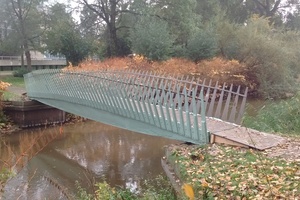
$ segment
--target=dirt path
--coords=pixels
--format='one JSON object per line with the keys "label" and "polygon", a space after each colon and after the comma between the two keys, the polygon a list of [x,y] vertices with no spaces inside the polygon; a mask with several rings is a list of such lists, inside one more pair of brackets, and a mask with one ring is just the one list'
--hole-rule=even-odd
{"label": "dirt path", "polygon": [[25,92],[26,94],[26,89],[24,87],[12,86],[14,85],[10,86],[7,88],[7,92],[8,90],[9,92],[22,96]]}
{"label": "dirt path", "polygon": [[300,137],[283,137],[287,140],[281,144],[271,148],[263,151],[264,154],[270,157],[280,157],[285,159],[289,161],[293,161],[300,162]]}

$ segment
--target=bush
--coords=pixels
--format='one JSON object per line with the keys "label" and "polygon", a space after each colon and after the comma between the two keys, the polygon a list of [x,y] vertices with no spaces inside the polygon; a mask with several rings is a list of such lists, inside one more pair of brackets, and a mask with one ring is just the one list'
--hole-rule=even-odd
{"label": "bush", "polygon": [[174,40],[169,32],[167,22],[151,17],[143,17],[136,25],[130,36],[132,45],[132,49],[134,53],[140,54],[146,57],[151,60],[165,60],[170,57],[172,51],[172,47]]}
{"label": "bush", "polygon": [[296,45],[292,51],[289,47],[290,43],[288,38],[283,36],[288,34],[282,30],[277,30],[269,23],[268,19],[255,16],[250,18],[247,25],[237,25],[223,24],[222,26],[229,30],[230,34],[225,34],[225,36],[220,37],[221,52],[227,57],[236,59],[245,64],[247,74],[245,78],[253,83],[253,89],[257,91],[257,95],[266,98],[276,98],[284,96],[287,93],[294,92],[294,78],[292,74],[291,67],[297,64],[295,52],[298,52]]}
{"label": "bush", "polygon": [[16,77],[23,77],[23,75],[29,73],[30,71],[26,68],[22,68],[18,69],[13,72],[13,76]]}
{"label": "bush", "polygon": [[187,47],[187,57],[196,62],[200,61],[201,60],[211,58],[215,56],[217,51],[217,41],[215,36],[214,35],[213,31],[209,30],[200,30],[195,34],[188,40]]}
{"label": "bush", "polygon": [[269,105],[264,106],[258,113],[257,116],[253,117],[248,116],[244,117],[243,125],[247,127],[253,128],[261,131],[272,132],[277,132],[289,134],[298,134],[299,136],[300,130],[300,93],[298,95],[288,100],[282,100],[279,102],[275,102]]}
{"label": "bush", "polygon": [[102,182],[97,182],[95,185],[95,190],[94,194],[88,194],[85,189],[82,188],[78,182],[76,182],[76,186],[78,190],[76,199],[83,200],[89,200],[93,199],[98,200],[139,200],[151,200],[149,199],[164,200],[166,199],[171,200],[175,200],[176,196],[174,193],[173,188],[171,184],[167,178],[160,175],[153,180],[145,181],[143,185],[145,189],[142,189],[138,192],[132,192],[128,189],[118,188],[111,187],[106,181]]}
{"label": "bush", "polygon": [[2,127],[7,120],[6,117],[3,112],[2,107],[2,99],[3,101],[2,97],[3,98],[2,94],[3,96],[3,91],[6,90],[7,87],[11,85],[10,84],[2,81],[0,81],[0,128]]}

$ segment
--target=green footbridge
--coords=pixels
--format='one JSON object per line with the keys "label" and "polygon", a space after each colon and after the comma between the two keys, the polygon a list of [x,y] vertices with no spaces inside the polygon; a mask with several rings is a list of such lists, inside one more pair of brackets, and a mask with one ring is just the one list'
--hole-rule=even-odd
{"label": "green footbridge", "polygon": [[128,70],[116,71],[112,70],[94,71],[80,71],[50,69],[38,70],[24,75],[27,94],[29,98],[73,114],[118,127],[141,133],[189,142],[197,144],[205,144],[210,142],[210,131],[207,127],[207,119],[219,119],[237,124],[241,122],[246,103],[247,89],[242,94],[239,87],[235,88],[231,85],[215,83],[208,81],[183,76],[181,77],[134,70]]}

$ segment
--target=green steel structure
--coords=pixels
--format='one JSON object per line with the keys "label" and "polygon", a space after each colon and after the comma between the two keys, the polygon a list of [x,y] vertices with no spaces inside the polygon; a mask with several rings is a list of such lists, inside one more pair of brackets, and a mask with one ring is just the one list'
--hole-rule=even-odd
{"label": "green steel structure", "polygon": [[[27,95],[32,99],[68,112],[97,121],[133,131],[151,135],[163,137],[200,144],[204,144],[209,142],[209,133],[206,126],[206,115],[220,118],[224,117],[231,121],[238,122],[245,106],[246,90],[244,95],[239,94],[240,87],[237,92],[233,92],[232,87],[227,91],[225,87],[221,88],[216,83],[216,86],[206,85],[198,79],[196,82],[192,79],[181,77],[182,78],[137,71],[111,71],[107,70],[94,72],[80,71],[55,70],[48,69],[34,71],[25,75],[25,80]],[[221,109],[223,103],[219,102],[225,102],[225,107]],[[241,96],[242,102],[238,103]]]}

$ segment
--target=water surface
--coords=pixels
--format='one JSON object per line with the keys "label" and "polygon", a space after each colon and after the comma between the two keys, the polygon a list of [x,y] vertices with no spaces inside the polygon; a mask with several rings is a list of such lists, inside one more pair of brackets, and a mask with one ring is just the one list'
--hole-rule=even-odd
{"label": "water surface", "polygon": [[92,191],[92,185],[97,181],[107,181],[111,186],[128,188],[133,191],[139,189],[143,180],[148,179],[152,179],[163,173],[160,161],[163,154],[163,147],[166,145],[179,142],[173,140],[136,133],[96,122],[92,121],[60,127],[32,130],[26,130],[3,139],[1,146],[0,159],[12,164],[17,162],[18,164],[14,167],[16,171],[20,171],[14,178],[10,180],[6,186],[3,199],[65,199],[76,192],[75,181],[79,182],[81,186],[85,187],[88,191]]}

